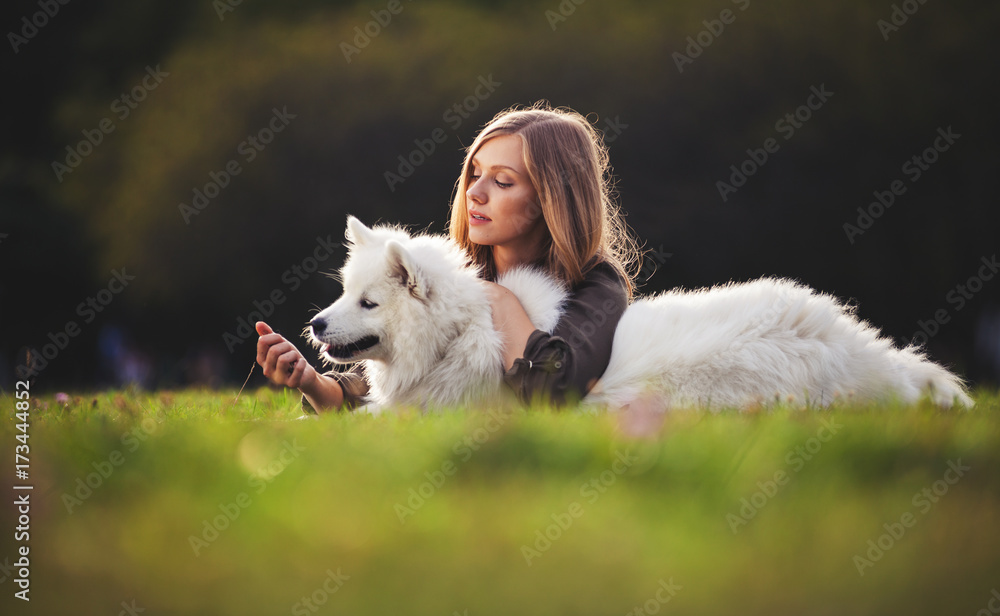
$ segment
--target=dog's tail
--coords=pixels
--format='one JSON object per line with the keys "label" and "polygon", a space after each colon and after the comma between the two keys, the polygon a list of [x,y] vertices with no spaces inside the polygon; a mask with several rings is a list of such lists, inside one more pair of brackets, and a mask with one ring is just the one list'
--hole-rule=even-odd
{"label": "dog's tail", "polygon": [[906,374],[910,384],[917,390],[923,392],[928,392],[935,404],[943,408],[950,408],[957,402],[968,409],[974,405],[972,398],[968,395],[965,383],[957,376],[943,367],[927,358],[918,348],[911,345],[899,352],[907,367]]}

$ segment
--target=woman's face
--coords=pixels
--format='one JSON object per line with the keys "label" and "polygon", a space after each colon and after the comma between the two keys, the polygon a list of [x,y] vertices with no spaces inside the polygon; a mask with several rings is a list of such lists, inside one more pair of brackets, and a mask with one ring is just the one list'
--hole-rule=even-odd
{"label": "woman's face", "polygon": [[468,182],[467,199],[469,234],[470,241],[476,244],[498,247],[512,251],[526,262],[536,259],[546,232],[542,211],[534,188],[531,183],[523,160],[521,139],[512,135],[504,135],[489,139],[481,146],[472,160],[472,176]]}

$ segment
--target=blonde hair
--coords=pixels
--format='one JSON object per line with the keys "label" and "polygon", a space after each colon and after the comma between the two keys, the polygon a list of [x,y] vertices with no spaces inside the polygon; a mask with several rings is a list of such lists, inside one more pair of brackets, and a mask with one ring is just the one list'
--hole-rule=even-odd
{"label": "blonde hair", "polygon": [[527,226],[541,215],[547,229],[542,264],[554,275],[571,286],[581,282],[588,271],[599,263],[606,262],[617,271],[625,283],[630,297],[634,289],[633,272],[638,261],[638,250],[612,197],[608,151],[599,132],[579,113],[567,109],[553,108],[542,102],[527,108],[513,108],[500,112],[481,131],[467,151],[451,207],[450,235],[470,254],[473,262],[482,267],[487,278],[495,278],[496,270],[491,247],[472,243],[469,239],[467,192],[473,170],[472,160],[485,142],[495,137],[506,135],[518,136],[522,142],[523,159],[530,180],[537,194],[536,207],[523,222]]}

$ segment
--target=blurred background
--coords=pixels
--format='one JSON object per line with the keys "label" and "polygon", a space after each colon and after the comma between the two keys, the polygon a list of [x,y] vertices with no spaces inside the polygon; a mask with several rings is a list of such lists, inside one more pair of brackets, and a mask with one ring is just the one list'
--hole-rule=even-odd
{"label": "blurred background", "polygon": [[250,2],[194,0],[118,2],[7,1],[1,10],[4,132],[0,156],[0,387],[10,387],[27,348],[35,350],[36,389],[97,388],[133,383],[149,388],[240,385],[254,361],[254,312],[295,340],[312,312],[336,299],[340,286],[326,275],[344,261],[343,232],[346,215],[443,232],[464,147],[498,110],[543,99],[585,113],[606,136],[622,210],[647,251],[640,272],[643,293],[772,275],[792,277],[858,305],[859,314],[901,343],[915,341],[978,385],[1000,382],[999,210],[995,191],[998,156],[996,3],[850,0],[836,3],[746,0],[648,2],[593,0],[507,1],[407,0]]}

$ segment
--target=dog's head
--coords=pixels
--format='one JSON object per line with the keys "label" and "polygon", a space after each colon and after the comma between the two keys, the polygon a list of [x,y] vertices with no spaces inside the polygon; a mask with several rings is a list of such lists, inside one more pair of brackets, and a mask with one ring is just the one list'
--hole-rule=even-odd
{"label": "dog's head", "polygon": [[[308,328],[312,344],[321,349],[324,358],[335,363],[351,363],[366,359],[392,361],[397,352],[400,336],[420,336],[419,329],[434,326],[429,305],[435,292],[430,274],[435,268],[435,263],[428,263],[427,243],[434,241],[443,246],[444,239],[425,236],[413,238],[402,229],[387,227],[368,228],[354,217],[348,217],[346,235],[349,251],[348,258],[340,272],[344,292],[338,300],[315,316]],[[418,252],[423,260],[419,265],[415,257]]]}

